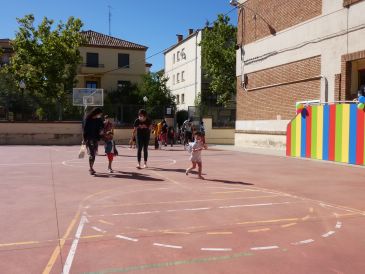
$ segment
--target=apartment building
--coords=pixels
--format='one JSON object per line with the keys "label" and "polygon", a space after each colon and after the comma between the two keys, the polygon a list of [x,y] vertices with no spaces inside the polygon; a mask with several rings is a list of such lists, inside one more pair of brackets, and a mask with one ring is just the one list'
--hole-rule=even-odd
{"label": "apartment building", "polygon": [[168,78],[167,86],[176,98],[177,110],[188,110],[188,106],[195,106],[196,101],[204,88],[208,85],[203,80],[201,61],[201,48],[199,44],[202,38],[202,30],[197,30],[189,29],[188,34],[185,38],[181,34],[177,35],[177,43],[164,52],[164,57],[165,67],[164,65],[165,74]]}
{"label": "apartment building", "polygon": [[365,44],[362,39],[365,35],[365,1],[361,0],[242,0],[237,3],[239,13],[238,26],[237,75],[237,115],[235,141],[237,146],[284,146],[286,126],[290,119],[294,118],[296,102],[328,102],[352,100],[357,97],[357,92],[360,86],[365,84]]}
{"label": "apartment building", "polygon": [[121,87],[127,83],[139,83],[141,80],[141,76],[148,72],[152,65],[145,62],[147,47],[131,42],[90,30],[81,32],[86,39],[87,43],[80,48],[80,52],[84,62],[80,66],[77,77],[77,88],[102,88],[107,91],[115,90],[119,87]]}

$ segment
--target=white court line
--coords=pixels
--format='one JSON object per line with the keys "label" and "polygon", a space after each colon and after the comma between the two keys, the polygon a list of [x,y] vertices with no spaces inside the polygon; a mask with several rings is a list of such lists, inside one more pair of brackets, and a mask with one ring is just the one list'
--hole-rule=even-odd
{"label": "white court line", "polygon": [[76,251],[79,240],[85,223],[88,222],[87,218],[86,216],[82,216],[77,230],[71,247],[65,263],[64,265],[62,274],[68,274],[70,271],[71,267]]}
{"label": "white court line", "polygon": [[[117,214],[119,213],[113,214],[111,215],[113,216],[120,216],[135,215],[143,215],[150,214],[159,213],[162,211],[143,211],[145,212],[141,212],[127,213],[123,213]],[[97,215],[100,216],[102,215]]]}
{"label": "white court line", "polygon": [[182,249],[182,246],[169,245],[165,244],[155,243],[152,245],[156,246],[170,248],[178,249]]}
{"label": "white court line", "polygon": [[266,250],[277,249],[280,247],[278,246],[265,246],[261,247],[254,247],[250,249],[252,250]]}
{"label": "white court line", "polygon": [[[88,166],[88,164],[86,161],[75,159],[72,159],[68,160],[62,161],[62,165],[69,167],[78,168],[83,168]],[[150,167],[162,167],[174,165],[178,162],[177,161],[173,159],[165,159],[163,160],[150,160],[149,163]],[[128,163],[135,163],[135,161],[120,161],[116,160],[112,162],[115,163],[119,163],[123,164]],[[95,161],[94,165],[105,165],[105,161]],[[123,166],[123,168],[132,169],[136,169],[136,167],[134,166]],[[156,162],[162,162],[162,164],[156,165],[152,164]]]}
{"label": "white court line", "polygon": [[121,239],[128,240],[129,241],[138,242],[138,239],[126,237],[127,236],[117,235],[114,237]]}
{"label": "white court line", "polygon": [[342,222],[339,222],[339,220],[336,224],[335,228],[340,229],[342,226]]}
{"label": "white court line", "polygon": [[232,251],[232,248],[201,248],[202,251]]}
{"label": "white court line", "polygon": [[265,206],[280,205],[285,204],[289,204],[292,202],[286,202],[282,203],[271,203],[255,204],[248,204],[240,205],[224,206],[219,207],[217,208],[223,209],[230,208],[247,207]]}
{"label": "white court line", "polygon": [[312,239],[308,239],[306,240],[301,241],[294,243],[291,244],[295,245],[308,244],[314,242],[314,240]]}
{"label": "white court line", "polygon": [[106,231],[94,226],[92,226],[92,230],[93,228],[94,230],[102,233],[106,233],[108,231]]}
{"label": "white court line", "polygon": [[335,231],[330,231],[326,233],[321,236],[325,238],[328,237],[333,234],[335,234]]}
{"label": "white court line", "polygon": [[207,210],[212,209],[208,207],[204,207],[206,208],[194,208],[182,209],[185,211],[196,211]]}
{"label": "white court line", "polygon": [[5,166],[3,167],[10,166],[18,166],[33,165],[50,165],[50,163],[8,163],[4,164],[0,164],[0,167]]}

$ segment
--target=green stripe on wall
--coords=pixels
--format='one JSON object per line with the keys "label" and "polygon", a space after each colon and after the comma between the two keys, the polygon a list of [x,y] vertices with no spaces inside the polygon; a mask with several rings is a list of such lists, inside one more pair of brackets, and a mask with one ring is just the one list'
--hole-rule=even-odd
{"label": "green stripe on wall", "polygon": [[317,120],[318,110],[318,106],[312,106],[312,115],[311,124],[312,122],[311,129],[311,133],[312,131],[311,138],[311,153],[313,159],[317,158],[317,124],[318,118]]}
{"label": "green stripe on wall", "polygon": [[294,119],[292,120],[291,131],[291,156],[294,157],[296,153],[296,119]]}

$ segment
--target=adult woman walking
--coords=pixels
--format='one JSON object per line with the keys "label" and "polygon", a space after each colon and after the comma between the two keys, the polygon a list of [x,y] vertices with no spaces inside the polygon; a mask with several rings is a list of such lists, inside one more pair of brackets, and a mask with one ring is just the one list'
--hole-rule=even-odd
{"label": "adult woman walking", "polygon": [[98,148],[98,142],[101,138],[104,133],[103,131],[104,125],[102,118],[102,110],[99,108],[94,108],[86,117],[84,124],[83,133],[83,140],[88,150],[89,156],[89,164],[90,168],[89,170],[91,175],[95,175],[95,170],[93,169],[95,158]]}
{"label": "adult woman walking", "polygon": [[133,135],[132,138],[136,137],[138,150],[137,151],[137,156],[138,164],[137,168],[139,169],[141,168],[141,164],[142,150],[143,148],[144,158],[144,168],[147,168],[148,152],[148,147],[150,138],[151,120],[147,117],[147,113],[144,109],[140,109],[138,113],[138,118],[135,120],[134,125]]}

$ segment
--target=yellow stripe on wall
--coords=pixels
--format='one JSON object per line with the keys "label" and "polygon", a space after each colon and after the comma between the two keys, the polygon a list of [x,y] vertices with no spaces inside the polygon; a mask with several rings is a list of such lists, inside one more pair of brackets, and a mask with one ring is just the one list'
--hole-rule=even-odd
{"label": "yellow stripe on wall", "polygon": [[349,140],[350,120],[350,105],[348,104],[343,104],[342,126],[342,153],[341,162],[348,163],[349,161]]}
{"label": "yellow stripe on wall", "polygon": [[295,150],[296,157],[300,157],[301,155],[301,120],[302,116],[300,114],[298,115],[297,115],[295,119],[296,121],[296,152]]}
{"label": "yellow stripe on wall", "polygon": [[317,153],[316,158],[320,160],[324,159],[323,158],[323,113],[324,109],[323,105],[319,106],[318,105],[317,112]]}

